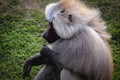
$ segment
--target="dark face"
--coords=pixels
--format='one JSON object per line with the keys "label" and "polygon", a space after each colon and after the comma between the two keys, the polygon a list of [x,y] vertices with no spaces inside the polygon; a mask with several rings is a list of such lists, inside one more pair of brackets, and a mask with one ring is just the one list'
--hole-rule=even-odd
{"label": "dark face", "polygon": [[46,40],[49,42],[47,43],[53,43],[59,39],[61,38],[57,35],[57,34],[53,27],[53,24],[51,23],[49,23],[46,30],[44,30],[46,31],[42,33],[42,37]]}

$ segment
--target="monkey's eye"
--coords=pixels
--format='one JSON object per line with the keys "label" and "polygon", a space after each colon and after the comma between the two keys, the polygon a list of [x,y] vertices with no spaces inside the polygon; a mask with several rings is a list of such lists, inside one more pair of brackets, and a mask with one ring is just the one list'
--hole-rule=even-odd
{"label": "monkey's eye", "polygon": [[59,12],[63,13],[65,12],[65,11],[64,9]]}
{"label": "monkey's eye", "polygon": [[72,17],[71,13],[68,17],[71,23],[72,19]]}

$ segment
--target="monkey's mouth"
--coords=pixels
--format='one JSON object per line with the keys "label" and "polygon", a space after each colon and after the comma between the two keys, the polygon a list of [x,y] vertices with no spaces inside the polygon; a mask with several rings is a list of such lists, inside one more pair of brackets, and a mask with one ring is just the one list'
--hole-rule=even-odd
{"label": "monkey's mouth", "polygon": [[60,37],[56,34],[55,36],[51,37],[47,37],[43,36],[44,39],[49,43],[53,43],[60,39]]}

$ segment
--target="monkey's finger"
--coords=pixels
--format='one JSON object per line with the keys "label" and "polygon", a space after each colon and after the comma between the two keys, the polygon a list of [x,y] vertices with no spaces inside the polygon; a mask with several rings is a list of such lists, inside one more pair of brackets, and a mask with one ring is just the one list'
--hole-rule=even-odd
{"label": "monkey's finger", "polygon": [[29,66],[27,70],[27,75],[28,77],[31,70],[31,66]]}
{"label": "monkey's finger", "polygon": [[28,75],[29,77],[29,73],[28,72],[24,72],[23,75],[23,79],[25,79]]}
{"label": "monkey's finger", "polygon": [[29,65],[25,65],[23,68],[23,78],[25,78],[25,76],[29,76],[30,70],[31,70],[31,66]]}
{"label": "monkey's finger", "polygon": [[24,65],[23,68],[23,73],[24,73],[30,70],[31,66],[31,61],[27,60]]}
{"label": "monkey's finger", "polygon": [[30,66],[28,66],[23,69],[23,74],[28,74],[30,71]]}

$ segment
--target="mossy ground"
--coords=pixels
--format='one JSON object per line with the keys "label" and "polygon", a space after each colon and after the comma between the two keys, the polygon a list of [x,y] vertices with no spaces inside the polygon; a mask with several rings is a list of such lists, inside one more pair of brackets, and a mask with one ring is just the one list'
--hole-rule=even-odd
{"label": "mossy ground", "polygon": [[[40,10],[36,9],[14,8],[20,4],[18,0],[10,0],[12,1],[7,0],[5,1],[9,1],[7,3],[3,4],[3,2],[0,2],[0,45],[0,80],[23,80],[22,77],[22,71],[23,65],[26,59],[32,55],[38,52],[42,44],[47,44],[45,40],[40,37],[40,34],[43,32],[46,25],[44,13]],[[114,79],[112,80],[120,80],[120,4],[119,0],[87,0],[89,5],[100,8],[100,9],[102,12],[102,16],[103,18],[106,22],[108,26],[108,30],[111,34],[113,36],[111,40],[110,39],[110,44],[112,49],[114,62],[114,70],[115,68]],[[37,73],[40,70],[41,66],[33,67],[30,74],[32,76],[31,79],[33,80],[34,77]],[[43,0],[38,0],[40,6],[42,10],[46,4],[52,2],[57,0],[47,0],[41,1]]]}

